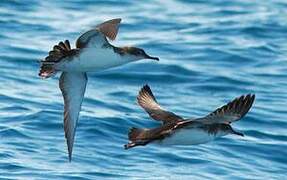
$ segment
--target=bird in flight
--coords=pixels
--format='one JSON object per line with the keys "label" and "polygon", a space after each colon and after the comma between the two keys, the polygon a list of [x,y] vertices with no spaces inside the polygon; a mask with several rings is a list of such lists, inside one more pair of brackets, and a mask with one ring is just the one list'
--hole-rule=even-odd
{"label": "bird in flight", "polygon": [[156,143],[168,145],[191,145],[205,143],[229,134],[233,134],[243,136],[243,134],[234,130],[231,126],[231,123],[239,120],[245,116],[250,109],[255,99],[255,95],[247,94],[249,95],[243,95],[237,98],[225,105],[221,107],[204,117],[192,119],[184,119],[183,117],[179,116],[172,112],[165,110],[160,106],[148,85],[145,85],[139,92],[137,99],[138,103],[149,115],[152,119],[163,122],[161,126],[151,129],[131,128],[128,134],[129,143],[124,146],[127,149],[137,146],[143,146],[152,143]]}
{"label": "bird in flight", "polygon": [[67,142],[69,158],[71,162],[73,146],[77,124],[85,91],[88,78],[86,72],[92,71],[96,72],[143,59],[159,60],[159,58],[147,55],[144,50],[136,47],[116,47],[109,43],[108,39],[113,40],[116,38],[121,20],[122,19],[113,19],[107,21],[84,33],[76,41],[76,48],[71,48],[70,42],[66,40],[55,45],[46,58],[41,61],[39,76],[43,78],[48,78],[54,75],[58,72],[62,72],[59,82],[59,86],[64,99],[64,125],[65,137]]}

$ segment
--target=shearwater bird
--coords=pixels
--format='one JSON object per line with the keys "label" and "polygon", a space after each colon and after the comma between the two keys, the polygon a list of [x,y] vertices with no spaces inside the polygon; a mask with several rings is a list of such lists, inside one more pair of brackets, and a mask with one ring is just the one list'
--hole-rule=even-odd
{"label": "shearwater bird", "polygon": [[139,104],[149,115],[152,119],[162,122],[162,126],[150,129],[131,128],[128,135],[129,141],[125,146],[125,150],[137,146],[143,146],[150,143],[156,143],[170,145],[191,145],[205,143],[215,139],[229,134],[233,134],[243,136],[243,134],[234,130],[231,126],[232,123],[243,118],[250,109],[255,99],[255,95],[250,94],[241,96],[237,98],[204,117],[192,119],[185,119],[171,112],[164,110],[157,102],[149,86],[145,85],[140,91],[137,98]]}
{"label": "shearwater bird", "polygon": [[69,158],[69,162],[71,160],[74,140],[79,114],[85,91],[87,82],[87,77],[86,72],[91,71],[95,72],[118,66],[143,59],[148,59],[159,60],[159,58],[147,55],[144,50],[136,47],[116,47],[110,44],[107,39],[114,40],[117,36],[119,25],[122,19],[112,19],[96,26],[96,27],[86,32],[79,37],[76,42],[76,48],[72,49],[68,40],[61,42],[53,47],[48,56],[41,63],[39,75],[43,78],[48,78],[60,71],[62,71],[59,82],[59,86],[64,98],[64,125],[65,137],[67,142]]}

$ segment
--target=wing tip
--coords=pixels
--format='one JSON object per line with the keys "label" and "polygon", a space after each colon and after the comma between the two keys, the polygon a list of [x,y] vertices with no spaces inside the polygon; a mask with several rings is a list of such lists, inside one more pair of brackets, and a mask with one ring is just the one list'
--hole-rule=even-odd
{"label": "wing tip", "polygon": [[157,102],[155,98],[149,85],[147,84],[145,84],[140,90],[137,97],[137,101],[139,105],[142,105],[150,101],[151,100],[157,103]]}
{"label": "wing tip", "polygon": [[255,100],[256,95],[252,93],[248,93],[250,94],[245,94],[237,97],[233,99],[233,100],[217,109],[208,115],[210,117],[219,116],[225,116],[226,113],[234,117],[229,119],[223,120],[225,122],[229,124],[235,121],[237,121],[241,119],[248,113],[252,106]]}
{"label": "wing tip", "polygon": [[70,163],[72,160],[72,154],[73,148],[73,144],[70,144],[70,142],[67,138],[68,152],[68,158]]}
{"label": "wing tip", "polygon": [[116,37],[118,33],[119,25],[121,21],[121,18],[116,18],[114,19],[108,20],[98,25],[97,26],[100,31],[101,32],[109,39],[113,41]]}
{"label": "wing tip", "polygon": [[151,91],[150,86],[147,84],[146,84],[141,88],[144,90]]}
{"label": "wing tip", "polygon": [[250,94],[242,95],[242,96],[244,100],[244,101],[248,101],[250,105],[251,104],[252,105],[256,97],[256,95],[252,93],[248,93]]}
{"label": "wing tip", "polygon": [[146,94],[150,96],[154,99],[155,99],[151,89],[149,85],[147,84],[146,84],[140,89],[139,94],[139,96],[138,97],[143,95]]}
{"label": "wing tip", "polygon": [[119,23],[123,20],[120,18],[116,18],[109,20],[113,22],[115,23]]}
{"label": "wing tip", "polygon": [[73,134],[72,136],[69,132],[65,131],[65,136],[68,150],[68,154],[69,162],[71,162],[72,158],[73,147],[74,139]]}
{"label": "wing tip", "polygon": [[249,111],[251,108],[255,100],[256,95],[252,93],[248,93],[250,94],[245,94],[241,96],[234,99],[230,104],[230,106],[234,108],[236,112],[238,112],[240,114],[239,119],[243,118]]}
{"label": "wing tip", "polygon": [[69,153],[68,157],[69,159],[69,163],[71,163],[72,159],[72,154]]}
{"label": "wing tip", "polygon": [[255,94],[249,93],[251,94],[247,94],[244,99],[246,105],[244,109],[241,117],[245,116],[246,114],[247,113],[248,113],[252,106],[255,100],[256,96]]}

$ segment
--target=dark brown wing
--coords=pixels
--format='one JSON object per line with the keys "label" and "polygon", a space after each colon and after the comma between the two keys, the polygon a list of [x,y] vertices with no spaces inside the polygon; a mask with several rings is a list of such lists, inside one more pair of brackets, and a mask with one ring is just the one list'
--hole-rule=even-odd
{"label": "dark brown wing", "polygon": [[167,123],[175,121],[183,120],[183,118],[171,112],[164,110],[157,102],[149,86],[147,85],[146,85],[139,91],[138,98],[137,96],[138,103],[150,116],[151,117],[156,120],[161,121],[164,123]]}
{"label": "dark brown wing", "polygon": [[226,123],[228,124],[238,120],[245,116],[246,114],[250,109],[255,99],[255,95],[247,94],[249,95],[241,95],[243,96],[237,98],[225,105],[217,109],[216,110],[205,117],[203,118],[199,118],[200,122],[207,123]]}
{"label": "dark brown wing", "polygon": [[107,43],[107,41],[106,37],[110,39],[110,40],[114,40],[116,38],[121,20],[120,18],[116,19],[109,20],[96,26],[97,27],[93,29],[86,32],[79,37],[76,42],[76,47],[78,48],[82,48],[86,47],[89,43],[92,43],[91,47],[92,46],[100,45],[101,46]]}
{"label": "dark brown wing", "polygon": [[119,18],[115,19],[109,20],[103,23],[96,26],[97,29],[101,32],[107,37],[111,40],[115,40],[116,37],[118,32],[120,21],[121,23],[121,19]]}

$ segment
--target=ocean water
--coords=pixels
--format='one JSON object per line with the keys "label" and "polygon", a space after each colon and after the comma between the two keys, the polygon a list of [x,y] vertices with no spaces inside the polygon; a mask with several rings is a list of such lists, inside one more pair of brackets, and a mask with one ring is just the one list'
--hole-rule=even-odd
{"label": "ocean water", "polygon": [[[285,0],[254,1],[244,0],[216,0],[207,2],[199,0],[130,1],[126,0],[120,1],[113,0],[105,1],[81,0],[54,1],[20,0],[0,0],[0,7],[0,179],[165,179],[285,179],[287,174],[287,49],[287,4]],[[68,162],[67,150],[63,130],[63,100],[58,85],[58,76],[44,80],[38,77],[39,60],[46,56],[48,51],[61,40],[69,39],[73,44],[79,35],[105,20],[121,17],[122,21],[117,40],[111,43],[118,46],[132,45],[144,48],[148,54],[160,57],[159,62],[145,60],[102,72],[88,74],[89,80],[77,130],[72,163]],[[127,141],[127,132],[130,127],[155,127],[160,124],[152,120],[136,103],[136,96],[140,88],[148,82],[162,106],[184,117],[199,117],[205,115],[238,96],[248,93],[256,93],[256,100],[254,106],[244,119],[233,124],[234,129],[244,133],[246,137],[227,136],[206,144],[191,146],[164,147],[155,145],[124,150],[123,146]]]}

